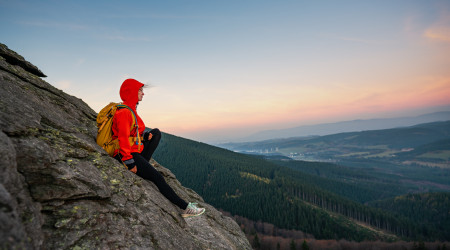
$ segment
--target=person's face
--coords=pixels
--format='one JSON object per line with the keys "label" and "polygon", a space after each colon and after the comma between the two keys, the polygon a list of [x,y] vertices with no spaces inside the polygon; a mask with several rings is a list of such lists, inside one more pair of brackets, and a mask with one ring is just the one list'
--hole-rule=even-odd
{"label": "person's face", "polygon": [[138,92],[138,100],[141,101],[142,101],[144,95],[143,88],[140,88]]}

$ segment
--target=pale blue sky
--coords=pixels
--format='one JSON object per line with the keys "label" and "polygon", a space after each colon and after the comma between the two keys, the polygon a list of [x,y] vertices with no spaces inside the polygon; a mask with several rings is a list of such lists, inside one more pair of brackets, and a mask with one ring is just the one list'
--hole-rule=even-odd
{"label": "pale blue sky", "polygon": [[450,1],[188,1],[0,1],[0,41],[40,68],[48,77],[46,81],[70,94],[81,98],[97,111],[110,101],[120,101],[118,93],[121,82],[129,77],[151,84],[138,110],[147,125],[184,137],[208,142],[231,140],[261,130],[354,119],[377,118],[392,116],[400,113],[417,114],[441,109],[450,103]]}

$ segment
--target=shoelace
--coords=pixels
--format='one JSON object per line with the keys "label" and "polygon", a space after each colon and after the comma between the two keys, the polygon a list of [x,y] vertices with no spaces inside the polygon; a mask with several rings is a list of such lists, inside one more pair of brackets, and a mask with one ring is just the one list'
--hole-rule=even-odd
{"label": "shoelace", "polygon": [[193,212],[197,212],[198,209],[199,211],[199,209],[196,205],[199,203],[190,203],[188,206],[189,210],[193,210]]}

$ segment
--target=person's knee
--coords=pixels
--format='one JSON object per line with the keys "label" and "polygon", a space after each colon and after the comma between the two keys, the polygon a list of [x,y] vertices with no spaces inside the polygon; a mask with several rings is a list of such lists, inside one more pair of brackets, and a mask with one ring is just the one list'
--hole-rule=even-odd
{"label": "person's knee", "polygon": [[153,129],[152,128],[151,133],[155,136],[160,136],[161,134],[160,130],[157,128]]}
{"label": "person's knee", "polygon": [[161,133],[159,129],[157,128],[153,129],[149,132],[153,135],[154,138],[159,138],[161,137]]}

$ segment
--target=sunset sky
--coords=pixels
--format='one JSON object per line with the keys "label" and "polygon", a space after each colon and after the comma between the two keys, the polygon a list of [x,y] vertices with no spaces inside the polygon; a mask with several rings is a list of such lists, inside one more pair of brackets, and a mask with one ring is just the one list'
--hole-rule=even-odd
{"label": "sunset sky", "polygon": [[133,78],[153,86],[145,90],[144,100],[139,105],[138,112],[148,127],[157,127],[166,132],[192,139],[207,142],[230,141],[263,130],[357,119],[379,118],[412,115],[450,109],[450,1],[379,0],[375,1],[268,1],[262,0],[226,1],[42,1],[0,0],[0,41],[38,67],[47,75],[46,81],[67,93],[81,98],[97,112],[110,101],[121,101],[118,92],[123,79]]}

